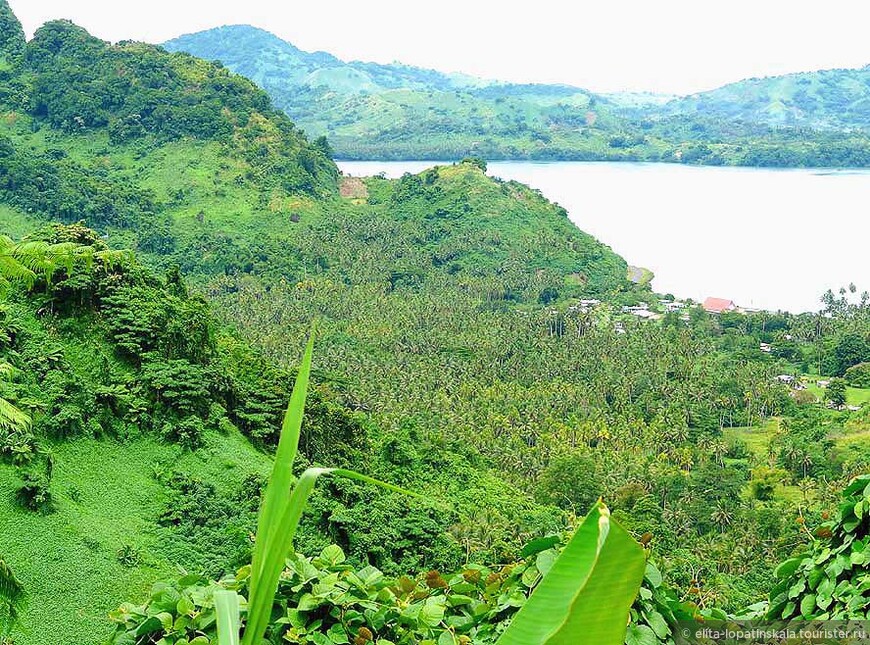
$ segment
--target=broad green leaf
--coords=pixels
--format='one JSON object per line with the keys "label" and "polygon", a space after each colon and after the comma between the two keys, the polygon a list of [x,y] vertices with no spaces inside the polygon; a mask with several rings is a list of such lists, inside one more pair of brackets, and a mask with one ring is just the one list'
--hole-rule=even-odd
{"label": "broad green leaf", "polygon": [[539,578],[540,574],[536,566],[530,564],[523,572],[521,579],[522,584],[528,587],[532,588]]}
{"label": "broad green leaf", "polygon": [[551,548],[560,542],[560,537],[556,535],[534,539],[524,547],[520,553],[520,558],[526,558]]}
{"label": "broad green leaf", "polygon": [[335,623],[327,630],[327,635],[332,643],[336,645],[342,645],[350,643],[346,630],[340,623]]}
{"label": "broad green leaf", "polygon": [[663,580],[662,575],[656,566],[652,562],[648,561],[646,565],[645,574],[645,578],[654,588],[658,588],[662,583]]}
{"label": "broad green leaf", "polygon": [[646,614],[647,622],[656,635],[661,640],[666,640],[670,633],[670,629],[664,617],[658,612],[653,610]]}
{"label": "broad green leaf", "polygon": [[447,597],[448,602],[451,606],[456,607],[466,605],[475,602],[473,598],[469,596],[461,594],[452,594]]}
{"label": "broad green leaf", "polygon": [[330,566],[334,566],[340,564],[345,561],[346,557],[342,549],[336,545],[330,545],[323,549],[320,555],[320,560]]}
{"label": "broad green leaf", "polygon": [[645,571],[646,561],[643,549],[622,527],[611,519],[608,509],[600,501],[592,509],[552,567],[498,641],[498,645],[621,645],[625,637],[630,607],[636,597]]}
{"label": "broad green leaf", "polygon": [[867,495],[870,488],[870,476],[858,476],[843,490],[843,497],[847,498],[850,497],[860,490],[864,489],[864,494]]}
{"label": "broad green leaf", "polygon": [[774,574],[777,579],[782,579],[790,577],[795,572],[802,562],[801,558],[793,558],[783,562],[775,569]]}
{"label": "broad green leaf", "polygon": [[625,645],[658,645],[659,641],[654,632],[651,628],[645,625],[630,625],[627,630],[624,641]]}
{"label": "broad green leaf", "polygon": [[800,605],[800,613],[805,618],[810,618],[814,616],[816,608],[816,602],[817,598],[815,594],[807,594],[802,599]]}
{"label": "broad green leaf", "polygon": [[332,645],[332,641],[327,636],[317,632],[312,633],[308,634],[308,639],[316,645]]}
{"label": "broad green leaf", "polygon": [[456,645],[457,641],[454,637],[452,633],[448,631],[443,631],[439,637],[438,641],[438,645]]}
{"label": "broad green leaf", "polygon": [[157,616],[150,617],[141,624],[136,631],[135,636],[138,637],[144,636],[156,632],[161,631],[163,628],[161,621]]}
{"label": "broad green leaf", "polygon": [[369,565],[357,572],[357,575],[364,584],[371,586],[379,582],[384,578],[384,574],[380,570],[375,567]]}
{"label": "broad green leaf", "polygon": [[439,598],[428,598],[423,605],[418,616],[420,621],[424,624],[430,627],[435,627],[439,625],[444,618],[445,610],[443,602],[439,602]]}
{"label": "broad green leaf", "polygon": [[801,577],[795,584],[790,587],[788,594],[788,598],[791,599],[797,598],[806,588],[806,581]]}
{"label": "broad green leaf", "polygon": [[180,615],[185,615],[193,613],[196,609],[195,605],[187,596],[182,596],[176,604],[176,612]]}

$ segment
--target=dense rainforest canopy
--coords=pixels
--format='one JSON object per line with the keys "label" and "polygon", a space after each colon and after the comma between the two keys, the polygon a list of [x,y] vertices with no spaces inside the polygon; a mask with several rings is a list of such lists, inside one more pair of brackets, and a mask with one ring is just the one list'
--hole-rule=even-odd
{"label": "dense rainforest canopy", "polygon": [[[195,642],[193,615],[207,622],[215,586],[244,583],[261,491],[304,342],[316,320],[317,344],[299,465],[345,466],[425,494],[425,501],[336,479],[318,488],[303,521],[296,558],[281,589],[271,634],[295,643],[363,641],[492,643],[548,567],[586,509],[602,495],[619,521],[647,545],[651,564],[631,618],[630,643],[668,642],[677,617],[702,612],[772,611],[817,615],[833,606],[857,615],[866,609],[861,555],[823,580],[807,560],[867,541],[866,510],[851,479],[867,471],[869,305],[858,293],[827,294],[820,314],[708,314],[695,305],[643,322],[622,309],[643,302],[662,310],[659,296],[627,279],[627,262],[570,223],[564,210],[527,186],[488,178],[482,160],[470,159],[394,180],[341,177],[323,140],[311,142],[249,82],[212,63],[136,43],[108,45],[67,22],[48,23],[27,44],[5,1],[0,3],[4,67],[0,75],[0,482],[0,554],[28,595],[16,644]],[[361,607],[379,593],[393,597],[375,623],[336,620],[336,607]],[[350,570],[361,582],[352,590],[335,582]],[[806,590],[825,582],[811,604]]]}

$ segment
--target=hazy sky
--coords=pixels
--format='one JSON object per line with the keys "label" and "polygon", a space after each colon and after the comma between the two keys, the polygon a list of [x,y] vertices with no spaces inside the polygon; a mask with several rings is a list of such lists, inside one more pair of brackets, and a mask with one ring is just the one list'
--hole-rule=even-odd
{"label": "hazy sky", "polygon": [[328,51],[342,58],[404,63],[510,81],[563,82],[599,91],[644,90],[673,93],[690,93],[748,77],[836,67],[859,67],[870,63],[870,40],[866,35],[870,17],[870,4],[863,0],[596,0],[537,0],[530,2],[455,0],[421,1],[407,0],[154,0],[131,2],[99,0],[8,0],[30,34],[47,19],[69,18],[105,40],[135,39],[158,43],[178,35],[225,24],[249,23],[269,30],[303,49]]}

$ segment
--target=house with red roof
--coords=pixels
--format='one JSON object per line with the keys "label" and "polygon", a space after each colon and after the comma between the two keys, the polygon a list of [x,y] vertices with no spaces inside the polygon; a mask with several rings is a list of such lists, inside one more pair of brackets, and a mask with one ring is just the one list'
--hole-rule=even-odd
{"label": "house with red roof", "polygon": [[725,299],[712,297],[708,297],[703,304],[703,309],[709,313],[718,314],[729,311],[733,311],[737,309],[736,305],[733,301]]}

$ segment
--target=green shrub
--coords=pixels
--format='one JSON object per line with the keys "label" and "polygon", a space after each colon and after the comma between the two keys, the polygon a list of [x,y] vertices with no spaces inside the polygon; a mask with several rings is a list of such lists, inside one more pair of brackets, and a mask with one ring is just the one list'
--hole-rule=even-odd
{"label": "green shrub", "polygon": [[850,386],[857,388],[870,388],[870,362],[865,362],[853,366],[847,369],[845,373],[845,379]]}
{"label": "green shrub", "polygon": [[202,444],[205,427],[202,419],[196,416],[187,416],[180,420],[171,420],[164,423],[161,434],[166,439],[178,444],[187,449],[192,450],[199,448]]}
{"label": "green shrub", "polygon": [[752,471],[752,478],[750,481],[750,491],[754,499],[761,501],[768,501],[773,499],[776,487],[784,481],[786,474],[783,470],[771,468],[764,466],[760,466]]}
{"label": "green shrub", "polygon": [[537,486],[537,495],[542,502],[555,505],[570,510],[575,510],[585,508],[592,504],[601,495],[600,478],[598,472],[599,464],[588,452],[577,450],[557,457],[544,469]]}
{"label": "green shrub", "polygon": [[50,489],[50,477],[47,473],[32,469],[27,469],[22,476],[23,483],[19,488],[16,495],[19,504],[24,508],[30,511],[46,514],[53,510],[53,498]]}
{"label": "green shrub", "polygon": [[870,565],[870,475],[863,475],[853,480],[845,489],[838,509],[832,518],[822,523],[814,532],[814,539],[809,549],[803,554],[782,563],[776,570],[777,583],[771,592],[767,618],[772,619],[866,619],[870,603],[870,585],[867,581],[867,572]]}

